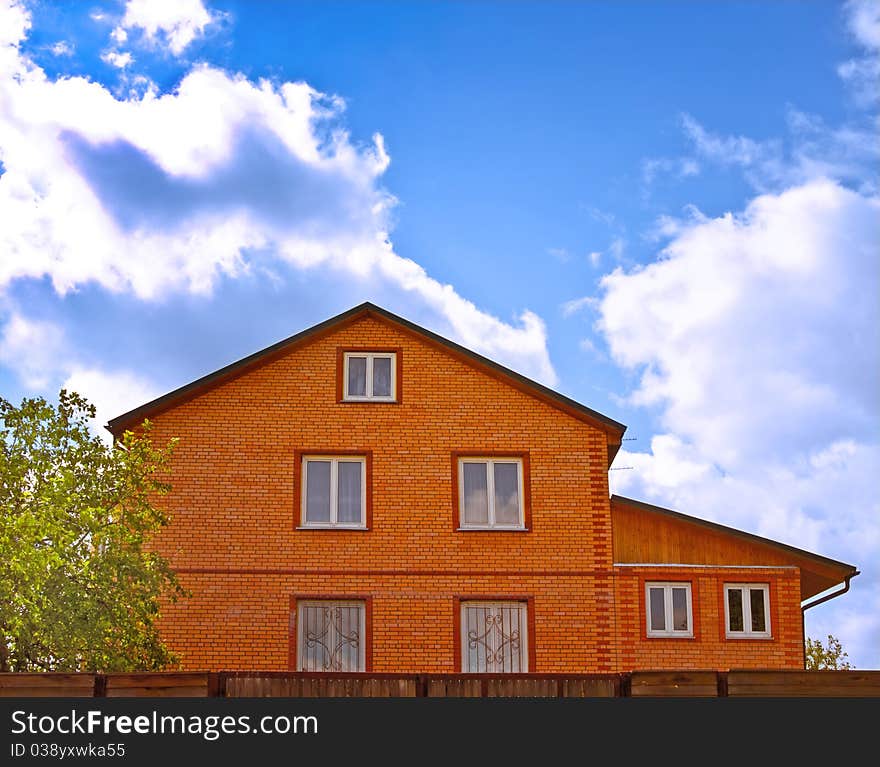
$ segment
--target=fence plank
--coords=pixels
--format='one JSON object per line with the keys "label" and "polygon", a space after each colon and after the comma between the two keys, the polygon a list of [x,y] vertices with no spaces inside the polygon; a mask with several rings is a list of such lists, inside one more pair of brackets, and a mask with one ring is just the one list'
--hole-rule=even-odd
{"label": "fence plank", "polygon": [[617,674],[600,677],[575,677],[562,679],[562,697],[568,697],[584,698],[591,697],[618,697],[620,693],[620,679]]}
{"label": "fence plank", "polygon": [[112,673],[106,675],[106,697],[208,697],[209,676],[207,672],[155,672],[153,673]]}
{"label": "fence plank", "polygon": [[631,679],[631,697],[717,697],[718,691],[718,677],[716,671],[647,671],[633,673]]}
{"label": "fence plank", "polygon": [[275,672],[256,673],[237,672],[227,675],[225,697],[354,697],[358,698],[415,697],[417,693],[417,679],[414,675],[304,674],[293,672],[287,674]]}
{"label": "fence plank", "polygon": [[0,674],[0,697],[93,697],[95,684],[95,674],[83,673],[18,673],[6,672]]}
{"label": "fence plank", "polygon": [[763,671],[731,671],[728,675],[728,696],[773,697],[880,697],[880,671]]}
{"label": "fence plank", "polygon": [[487,679],[487,697],[526,697],[537,698],[558,697],[558,687],[555,678],[494,677]]}
{"label": "fence plank", "polygon": [[427,683],[427,697],[469,698],[481,697],[481,680],[474,678],[440,676],[441,677],[429,677]]}

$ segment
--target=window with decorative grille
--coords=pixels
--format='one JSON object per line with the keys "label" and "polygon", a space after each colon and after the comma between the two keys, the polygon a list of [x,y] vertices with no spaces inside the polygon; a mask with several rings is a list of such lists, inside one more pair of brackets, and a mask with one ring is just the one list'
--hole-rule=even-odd
{"label": "window with decorative grille", "polygon": [[527,603],[515,601],[481,602],[468,601],[461,603],[461,647],[462,673],[519,673],[528,671],[528,648]]}
{"label": "window with decorative grille", "polygon": [[298,671],[315,671],[356,672],[365,671],[365,603],[360,601],[319,601],[306,600],[298,602]]}

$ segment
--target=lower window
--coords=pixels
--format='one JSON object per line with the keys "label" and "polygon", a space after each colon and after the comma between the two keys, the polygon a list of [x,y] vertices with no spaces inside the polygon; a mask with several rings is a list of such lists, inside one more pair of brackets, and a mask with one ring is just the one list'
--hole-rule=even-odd
{"label": "lower window", "polygon": [[693,637],[693,630],[691,584],[683,582],[648,582],[646,586],[646,603],[647,633],[648,637]]}
{"label": "lower window", "polygon": [[330,601],[302,600],[297,603],[297,631],[298,635],[297,670],[304,671],[362,672],[366,670],[365,655],[365,603],[361,601]]}
{"label": "lower window", "polygon": [[725,604],[726,634],[727,638],[769,638],[771,634],[769,610],[769,588],[767,584],[725,584],[724,589]]}
{"label": "lower window", "polygon": [[462,673],[519,673],[528,671],[528,635],[527,602],[503,601],[492,602],[464,601],[460,603]]}

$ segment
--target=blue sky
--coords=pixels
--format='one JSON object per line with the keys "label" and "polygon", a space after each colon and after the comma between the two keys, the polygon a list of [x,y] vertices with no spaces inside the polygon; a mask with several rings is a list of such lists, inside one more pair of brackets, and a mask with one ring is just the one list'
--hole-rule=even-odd
{"label": "blue sky", "polygon": [[612,473],[612,489],[855,563],[862,571],[849,594],[806,613],[809,635],[836,634],[858,666],[880,668],[880,523],[876,478],[880,473],[880,310],[880,238],[878,84],[880,80],[880,6],[877,2],[737,3],[203,2],[199,0],[62,3],[0,0],[0,391],[9,400],[70,386],[93,398],[105,419],[367,299],[463,343],[628,424],[630,438]]}

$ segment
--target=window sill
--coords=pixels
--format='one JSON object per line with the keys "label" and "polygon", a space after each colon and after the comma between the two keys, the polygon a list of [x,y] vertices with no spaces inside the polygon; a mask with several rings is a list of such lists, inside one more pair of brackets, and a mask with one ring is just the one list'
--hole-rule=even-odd
{"label": "window sill", "polygon": [[523,533],[530,532],[530,529],[525,527],[458,527],[457,532],[516,532]]}
{"label": "window sill", "polygon": [[344,398],[338,400],[338,404],[399,404],[399,400],[395,399],[363,398]]}
{"label": "window sill", "polygon": [[334,530],[353,531],[369,531],[369,527],[357,525],[301,525],[294,528],[297,530],[307,530],[330,531]]}
{"label": "window sill", "polygon": [[692,640],[696,638],[692,633],[688,634],[682,633],[677,634],[647,634],[645,639],[652,640]]}
{"label": "window sill", "polygon": [[771,641],[775,638],[771,635],[734,635],[726,634],[724,639],[734,641],[757,641],[761,642],[766,641]]}

